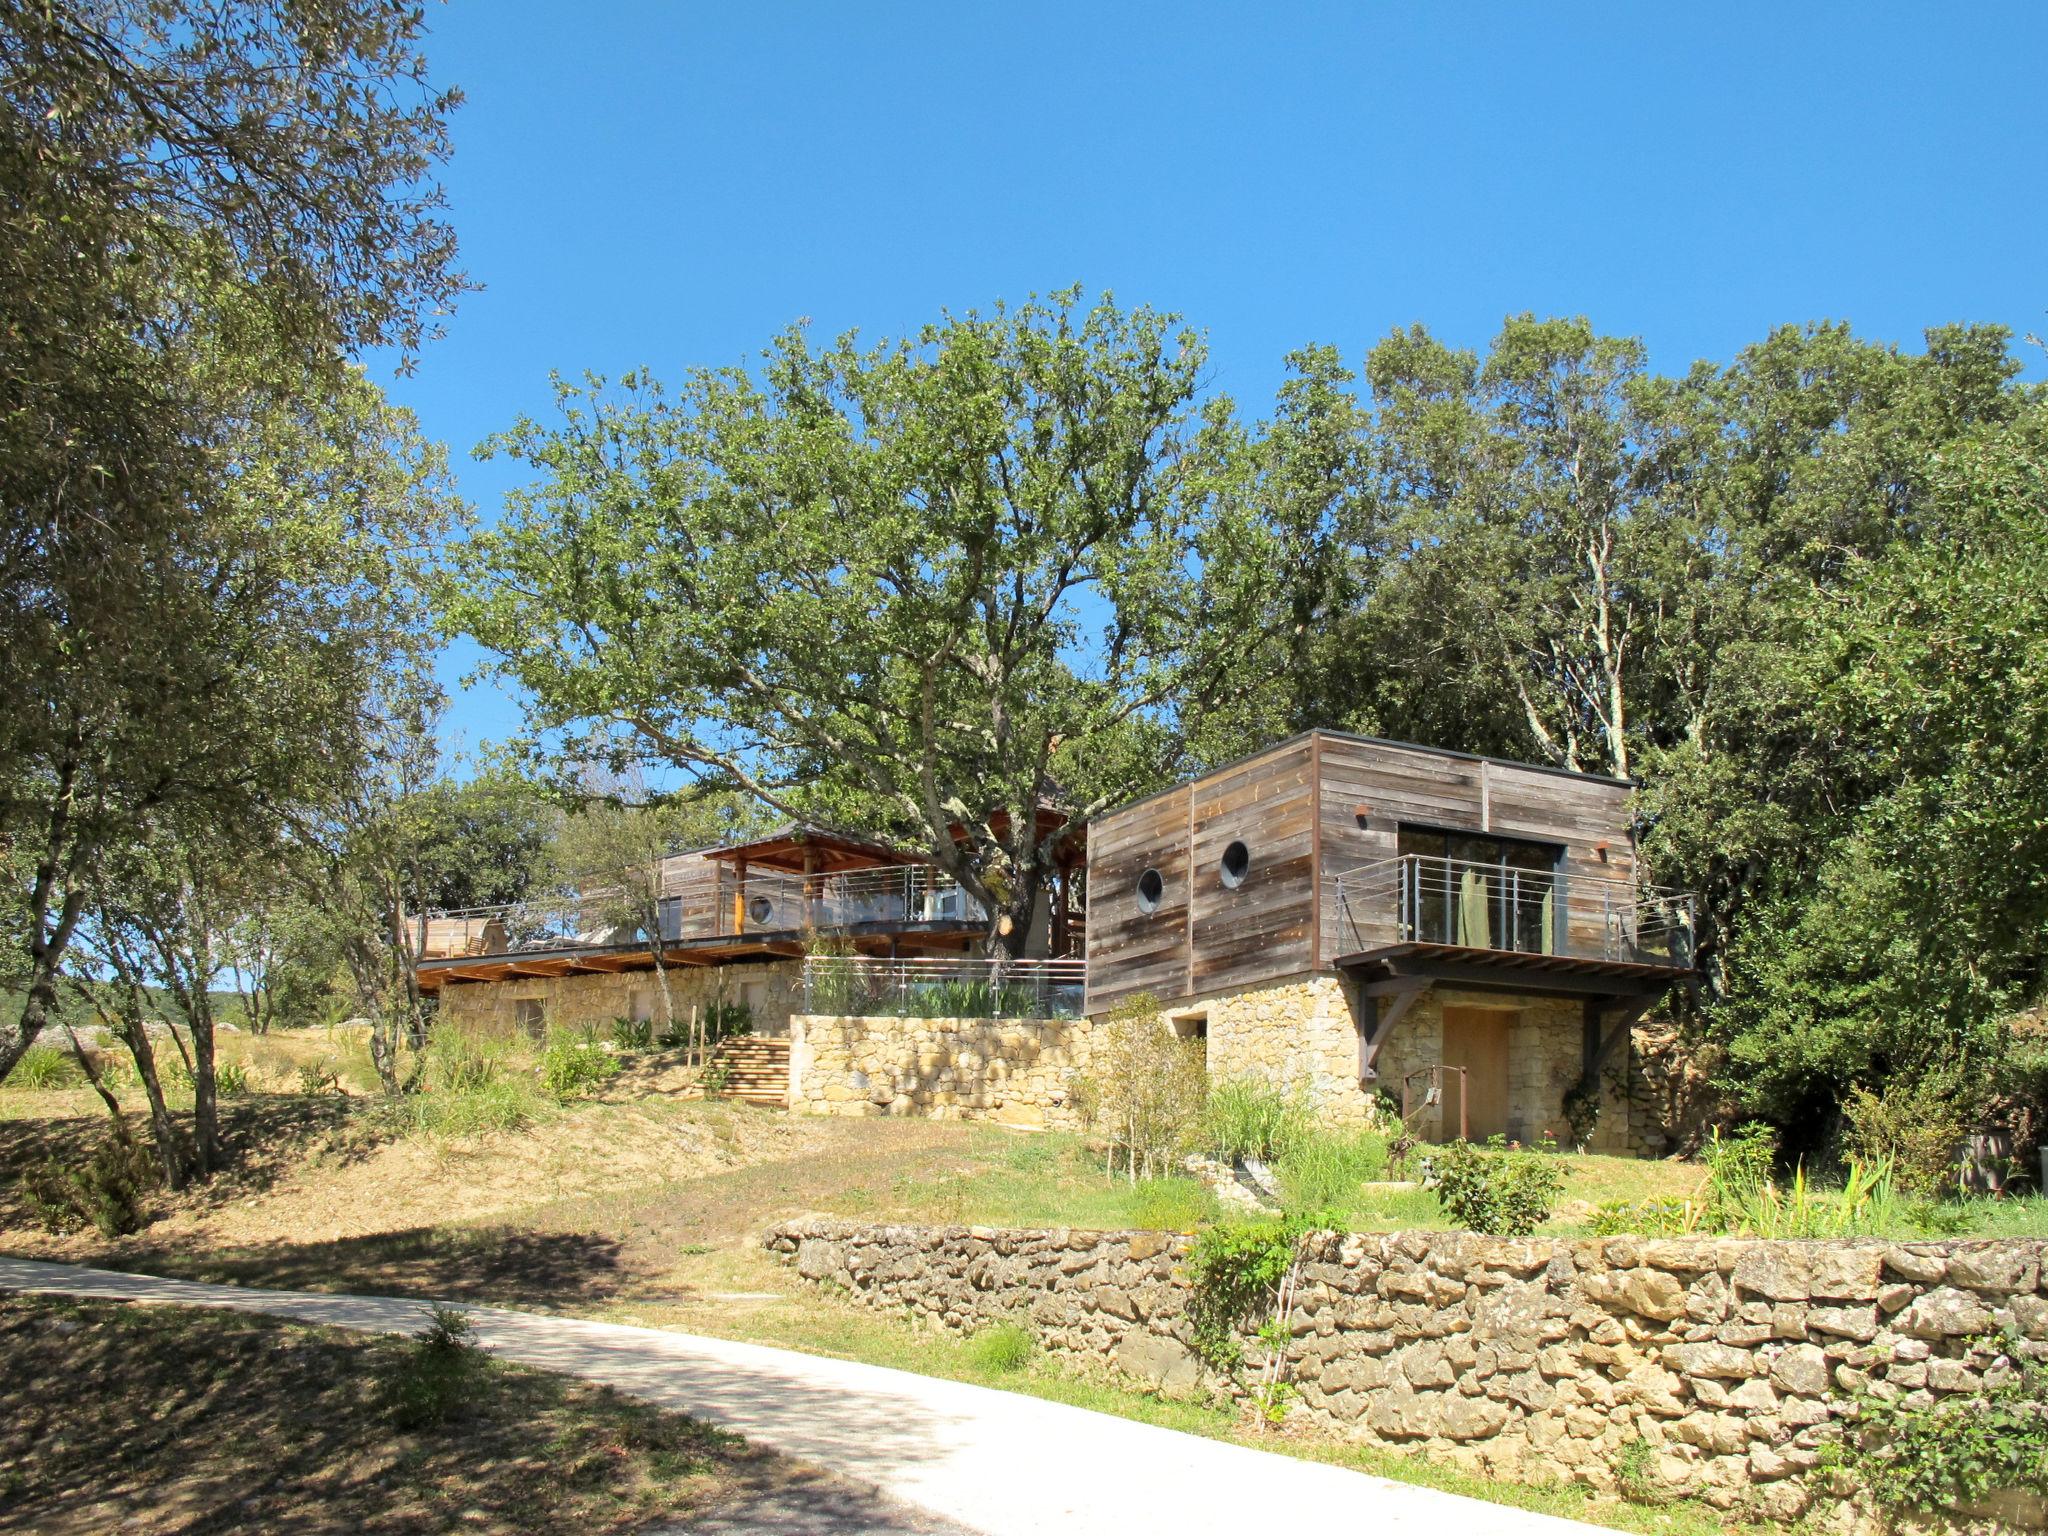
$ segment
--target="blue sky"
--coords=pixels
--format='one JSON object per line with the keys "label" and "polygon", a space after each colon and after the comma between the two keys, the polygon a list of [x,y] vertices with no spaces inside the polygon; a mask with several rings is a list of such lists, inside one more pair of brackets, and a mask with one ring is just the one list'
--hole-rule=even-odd
{"label": "blue sky", "polygon": [[[746,359],[791,320],[890,335],[954,309],[1078,282],[1183,314],[1210,334],[1215,385],[1258,415],[1294,346],[1329,341],[1355,360],[1389,329],[1419,321],[1456,343],[1482,347],[1507,312],[1584,313],[1605,331],[1642,336],[1660,368],[1725,357],[1778,323],[1830,318],[1911,347],[1929,324],[1980,319],[2048,335],[2048,217],[2039,95],[2048,49],[2048,6],[1119,4],[542,3],[538,0],[455,0],[430,12],[435,77],[467,92],[447,179],[466,267],[482,284],[394,393],[450,449],[463,490],[488,518],[515,471],[468,457],[483,436],[548,403],[548,371],[680,370]],[[466,752],[517,727],[516,705],[490,685],[459,692],[446,722],[449,746]],[[445,670],[452,686],[476,658],[459,647]]]}

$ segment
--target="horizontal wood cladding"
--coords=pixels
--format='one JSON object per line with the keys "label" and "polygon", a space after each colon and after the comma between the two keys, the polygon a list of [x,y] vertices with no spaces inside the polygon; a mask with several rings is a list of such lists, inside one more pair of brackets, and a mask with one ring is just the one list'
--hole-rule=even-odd
{"label": "horizontal wood cladding", "polygon": [[[1580,876],[1568,916],[1574,932],[1597,933],[1600,912],[1580,909],[1579,890],[1632,873],[1627,784],[1318,731],[1098,819],[1089,830],[1088,960],[1090,1009],[1099,1010],[1145,991],[1167,1004],[1190,996],[1253,987],[1322,967],[1362,945],[1342,928],[1330,885],[1337,874],[1396,855],[1401,823],[1525,838],[1564,845],[1566,874]],[[1137,884],[1147,868],[1159,870],[1163,886],[1157,911],[1140,911]],[[1241,840],[1249,856],[1243,880],[1233,887],[1223,879],[1224,851]],[[1390,911],[1382,933],[1369,923],[1366,937],[1391,944],[1395,938]]]}
{"label": "horizontal wood cladding", "polygon": [[[1309,969],[1314,920],[1314,796],[1308,741],[1303,738],[1100,819],[1090,828],[1088,948],[1091,1011],[1106,1008],[1143,991],[1167,1003],[1202,992],[1253,985]],[[1138,908],[1137,883],[1147,868],[1159,869],[1165,885],[1158,910],[1147,915]],[[1249,856],[1242,882],[1232,888],[1223,878],[1223,853],[1240,840]]]}

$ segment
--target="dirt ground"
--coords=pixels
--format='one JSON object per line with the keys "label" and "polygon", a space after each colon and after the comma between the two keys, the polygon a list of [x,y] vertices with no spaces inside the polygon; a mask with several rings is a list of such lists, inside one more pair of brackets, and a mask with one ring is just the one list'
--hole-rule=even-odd
{"label": "dirt ground", "polygon": [[473,1531],[490,1536],[549,1536],[643,1528],[648,1521],[695,1520],[814,1475],[703,1424],[564,1378],[479,1360],[465,1373],[461,1403],[450,1422],[402,1427],[388,1407],[388,1382],[406,1367],[410,1346],[249,1317],[189,1309],[7,1297],[0,1307],[0,1529],[68,1536],[120,1531],[182,1536],[231,1531],[290,1531],[307,1535]]}

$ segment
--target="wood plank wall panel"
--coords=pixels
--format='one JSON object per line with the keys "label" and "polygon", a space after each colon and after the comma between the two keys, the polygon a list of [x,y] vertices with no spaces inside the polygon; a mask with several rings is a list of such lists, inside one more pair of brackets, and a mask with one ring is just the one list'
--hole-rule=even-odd
{"label": "wood plank wall panel", "polygon": [[[1312,965],[1314,805],[1311,744],[1305,739],[1195,783],[1191,829],[1193,851],[1191,970],[1188,991],[1192,994],[1253,986],[1308,971]],[[1244,841],[1251,861],[1245,881],[1234,889],[1223,884],[1220,861],[1231,841]]]}
{"label": "wood plank wall panel", "polygon": [[[1510,764],[1472,760],[1413,747],[1326,735],[1320,745],[1321,783],[1318,794],[1322,864],[1319,882],[1322,963],[1360,946],[1354,936],[1344,932],[1332,884],[1338,874],[1396,856],[1400,822],[1564,843],[1566,875],[1628,879],[1633,867],[1627,786],[1595,778],[1568,776]],[[1597,937],[1598,907],[1575,893],[1569,910],[1574,939]],[[1370,807],[1370,825],[1361,828],[1355,811],[1361,805]],[[1608,861],[1599,860],[1594,846],[1608,843]],[[1392,942],[1374,928],[1366,937],[1377,942]]]}
{"label": "wood plank wall panel", "polygon": [[[1093,1013],[1142,991],[1163,999],[1184,996],[1188,969],[1188,863],[1187,834],[1191,789],[1185,785],[1091,822],[1088,835],[1088,898],[1087,921],[1088,1005]],[[1139,878],[1146,868],[1159,868],[1165,884],[1160,908],[1149,915],[1139,910],[1136,893]]]}
{"label": "wood plank wall panel", "polygon": [[[1099,819],[1089,828],[1088,1007],[1097,1012],[1142,991],[1166,1003],[1205,993],[1251,987],[1321,967],[1362,946],[1341,928],[1331,883],[1337,874],[1397,855],[1398,825],[1410,823],[1564,843],[1567,875],[1626,879],[1632,870],[1627,785],[1317,732]],[[1219,876],[1223,850],[1239,838],[1251,849],[1251,870],[1243,887],[1227,888]],[[1157,912],[1140,912],[1135,889],[1145,868],[1160,869],[1166,887]],[[1598,902],[1583,912],[1576,890],[1570,915],[1575,939],[1598,938]],[[1394,942],[1389,932],[1368,934],[1370,942]],[[1371,808],[1366,826],[1355,813],[1360,805]],[[1594,850],[1608,843],[1605,862]]]}
{"label": "wood plank wall panel", "polygon": [[[1088,1008],[1097,1012],[1142,991],[1168,1003],[1205,991],[1250,986],[1310,969],[1313,914],[1313,802],[1309,742],[1302,739],[1097,820],[1089,829]],[[1222,852],[1235,838],[1245,840],[1252,857],[1248,879],[1236,890],[1223,886],[1219,871]],[[1159,910],[1145,915],[1136,904],[1137,881],[1146,867],[1160,869],[1166,888]]]}

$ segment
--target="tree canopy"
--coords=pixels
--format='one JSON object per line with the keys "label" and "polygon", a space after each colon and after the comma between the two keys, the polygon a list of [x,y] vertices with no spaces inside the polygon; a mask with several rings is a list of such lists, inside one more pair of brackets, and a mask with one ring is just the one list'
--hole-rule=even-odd
{"label": "tree canopy", "polygon": [[[813,344],[800,328],[780,336],[759,368],[693,372],[673,393],[646,375],[559,387],[555,422],[522,421],[490,445],[533,469],[534,480],[464,552],[453,616],[531,697],[531,725],[584,753],[624,743],[628,754],[730,781],[787,815],[913,841],[987,906],[998,945],[1024,933],[1062,829],[1174,770],[1190,723],[1227,692],[1253,686],[1242,638],[1262,628],[1280,590],[1267,529],[1233,484],[1226,407],[1197,410],[1205,348],[1169,317],[1065,293],[1008,310],[949,317],[903,342]],[[1052,804],[1064,812],[1048,831],[1037,813]]]}

